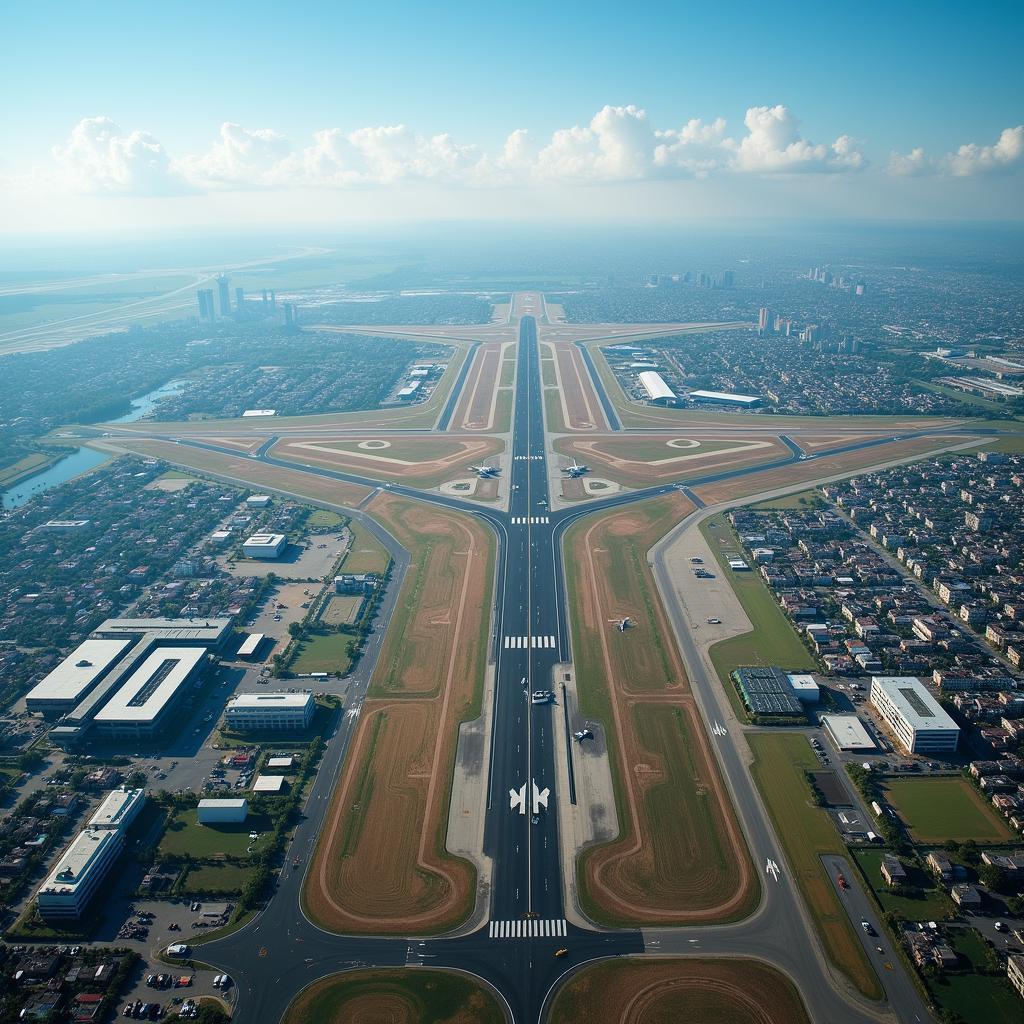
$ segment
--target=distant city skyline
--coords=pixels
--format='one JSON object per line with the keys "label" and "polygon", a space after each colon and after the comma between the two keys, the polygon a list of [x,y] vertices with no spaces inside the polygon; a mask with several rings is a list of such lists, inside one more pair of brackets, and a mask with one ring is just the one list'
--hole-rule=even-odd
{"label": "distant city skyline", "polygon": [[970,18],[954,3],[861,6],[853,17],[831,24],[796,4],[752,5],[739,17],[684,4],[627,19],[615,4],[519,6],[512,17],[457,3],[426,11],[404,2],[376,11],[308,2],[284,16],[275,4],[229,2],[212,9],[192,2],[148,12],[143,22],[129,5],[114,1],[89,10],[64,2],[10,11],[0,88],[23,99],[0,115],[7,143],[0,152],[0,215],[9,230],[266,224],[305,221],[540,218],[635,222],[749,216],[1020,220],[1024,214],[1024,82],[1014,50],[1024,24],[1019,4],[989,3]]}

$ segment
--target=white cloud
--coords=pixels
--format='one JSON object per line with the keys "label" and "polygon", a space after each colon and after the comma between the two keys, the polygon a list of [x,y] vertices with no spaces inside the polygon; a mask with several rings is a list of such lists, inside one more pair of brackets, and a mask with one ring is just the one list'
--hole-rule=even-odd
{"label": "white cloud", "polygon": [[223,186],[259,187],[283,184],[277,176],[283,162],[291,153],[291,144],[287,138],[271,129],[248,130],[233,122],[224,122],[220,129],[218,139],[207,153],[197,156],[187,156],[179,164],[181,175],[199,185],[212,187]]}
{"label": "white cloud", "polygon": [[53,148],[52,153],[70,191],[91,194],[111,194],[152,196],[176,194],[189,190],[172,168],[170,157],[159,141],[148,132],[136,131],[127,134],[108,116],[81,119],[64,144]]}
{"label": "white cloud", "polygon": [[[633,105],[606,105],[586,124],[555,130],[548,140],[535,140],[524,128],[513,131],[495,154],[446,134],[424,135],[403,124],[370,126],[348,131],[332,127],[316,132],[308,146],[295,146],[286,136],[270,128],[250,129],[225,121],[209,150],[172,160],[158,140],[144,131],[127,134],[108,118],[85,119],[76,126],[67,142],[52,151],[73,190],[104,194],[158,195],[193,190],[284,188],[351,189],[417,183],[484,188],[551,183],[597,184],[742,173],[770,174],[860,170],[866,162],[854,139],[844,133],[830,145],[809,142],[800,135],[798,119],[784,106],[750,108],[745,116],[746,133],[738,142],[728,135],[725,119],[689,119],[678,128],[656,129],[643,109]],[[997,160],[996,146],[963,156],[976,161]]]}
{"label": "white cloud", "polygon": [[981,146],[971,143],[960,146],[956,153],[947,155],[942,161],[943,167],[954,176],[969,176],[981,173],[1005,170],[1020,162],[1024,152],[1024,125],[1004,129],[996,143],[990,146]]}
{"label": "white cloud", "polygon": [[799,120],[785,105],[749,107],[744,120],[748,133],[736,147],[733,167],[736,171],[766,173],[791,172],[846,171],[861,169],[866,162],[852,138],[843,134],[830,146],[812,143],[802,138],[799,129]]}
{"label": "white cloud", "polygon": [[891,153],[887,167],[887,173],[894,176],[920,176],[934,173],[936,169],[934,162],[927,157],[922,147],[916,147],[908,153],[902,154],[895,151]]}

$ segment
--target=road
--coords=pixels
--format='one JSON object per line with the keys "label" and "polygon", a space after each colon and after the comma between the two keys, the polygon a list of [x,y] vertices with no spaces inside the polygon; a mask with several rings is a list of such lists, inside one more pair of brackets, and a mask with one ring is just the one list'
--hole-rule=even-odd
{"label": "road", "polygon": [[[582,929],[566,923],[558,820],[553,805],[558,791],[553,729],[563,726],[548,704],[531,702],[534,690],[558,690],[556,668],[571,659],[561,543],[567,528],[583,516],[705,483],[730,479],[816,458],[787,438],[788,455],[770,464],[713,472],[686,485],[667,484],[614,495],[579,508],[551,512],[536,317],[519,310],[519,341],[507,512],[396,484],[382,485],[396,494],[469,513],[488,523],[499,539],[492,651],[496,678],[484,845],[494,864],[489,922],[471,934],[411,940],[336,936],[313,925],[301,910],[302,879],[344,761],[356,719],[346,715],[337,722],[293,845],[303,866],[293,870],[290,858],[269,906],[244,930],[202,946],[202,958],[231,973],[240,985],[236,1021],[276,1021],[303,985],[348,967],[418,965],[452,967],[478,976],[503,998],[512,1021],[539,1021],[548,998],[568,973],[597,958],[631,953],[756,956],[785,970],[799,986],[814,1021],[868,1022],[887,1018],[888,1006],[868,1004],[829,968],[746,767],[737,735],[715,733],[715,748],[755,862],[762,874],[763,900],[751,918],[734,925],[644,931]],[[721,720],[726,699],[675,603],[665,601],[705,722]],[[367,685],[408,558],[389,535],[357,513],[396,558],[396,578],[386,595],[379,622],[352,688],[357,708]],[[898,961],[883,978],[895,1018],[909,1023],[929,1017]],[[351,473],[289,462],[271,456],[272,438],[250,457],[294,472],[381,488],[380,482]],[[153,435],[182,446],[209,449],[238,458],[238,450],[181,436]],[[849,444],[841,451],[856,451],[887,443],[892,435]],[[666,566],[655,558],[655,573],[666,596]],[[901,433],[909,439],[950,430]],[[695,526],[704,511],[699,508],[683,527]]]}

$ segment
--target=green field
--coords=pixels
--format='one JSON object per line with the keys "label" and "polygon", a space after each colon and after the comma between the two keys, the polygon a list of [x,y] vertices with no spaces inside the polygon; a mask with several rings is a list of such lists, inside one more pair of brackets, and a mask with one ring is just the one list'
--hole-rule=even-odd
{"label": "green field", "polygon": [[514,355],[503,359],[501,366],[499,382],[499,387],[511,387],[514,383],[516,361]]}
{"label": "green field", "polygon": [[1014,991],[1003,974],[996,977],[980,973],[987,965],[987,945],[975,929],[950,929],[950,944],[959,955],[969,961],[973,972],[969,974],[946,973],[933,980],[928,980],[927,985],[936,1003],[944,1010],[955,1014],[967,1024],[1018,1024],[1021,1018],[1021,999]]}
{"label": "green field", "polygon": [[554,359],[550,358],[541,358],[541,364],[542,382],[545,387],[557,387],[557,378],[555,368]]}
{"label": "green field", "polygon": [[560,399],[560,391],[556,388],[545,388],[543,392],[545,412],[546,429],[550,432],[562,432],[566,429],[564,424]]}
{"label": "green field", "polygon": [[409,1024],[505,1024],[505,1015],[490,992],[469,977],[444,971],[422,968],[414,971],[399,969],[350,972],[318,981],[299,993],[286,1012],[281,1024],[342,1024],[349,1021],[380,1022],[394,1021]]}
{"label": "green field", "polygon": [[1012,436],[1004,436],[992,441],[987,441],[982,445],[978,446],[977,451],[990,451],[1001,452],[1011,454],[1024,454],[1024,434]]}
{"label": "green field", "polygon": [[0,470],[0,487],[10,487],[20,480],[40,472],[56,461],[60,456],[34,452]]}
{"label": "green field", "polygon": [[306,639],[299,642],[297,655],[289,667],[294,674],[321,672],[343,675],[351,666],[351,658],[348,652],[348,647],[353,638],[350,634],[330,632],[331,633],[313,633]]}
{"label": "green field", "polygon": [[[248,851],[255,854],[269,839],[273,826],[269,816],[250,813],[245,823],[198,824],[196,809],[180,810],[171,820],[159,848],[160,855],[177,856],[187,855],[197,859],[208,859],[222,854],[227,856],[245,857]],[[260,838],[252,844],[249,837],[250,832],[260,833]]]}
{"label": "green field", "polygon": [[306,524],[309,528],[317,530],[332,529],[342,526],[346,521],[345,517],[336,512],[325,509],[314,509],[307,518]]}
{"label": "green field", "polygon": [[[746,711],[729,677],[734,668],[746,666],[774,666],[797,671],[814,671],[817,667],[813,657],[803,645],[769,589],[756,572],[736,573],[729,569],[724,554],[726,550],[742,553],[741,546],[725,517],[720,515],[706,520],[700,529],[718,561],[718,569],[729,581],[753,627],[752,631],[716,644],[710,649],[710,656],[722,683],[741,716],[746,718]],[[719,538],[729,540],[724,546],[719,543]]]}
{"label": "green field", "polygon": [[886,782],[886,797],[906,824],[916,842],[928,844],[950,841],[1010,842],[1015,836],[966,779],[941,777],[891,779]]}
{"label": "green field", "polygon": [[390,563],[390,556],[377,539],[364,528],[351,521],[348,528],[352,537],[350,546],[340,571],[346,574],[385,573]]}
{"label": "green field", "polygon": [[203,892],[213,892],[226,895],[232,895],[240,893],[253,873],[252,868],[231,864],[216,864],[214,865],[204,865],[190,869],[180,891],[187,894]]}
{"label": "green field", "polygon": [[890,891],[880,873],[880,868],[885,852],[877,849],[853,850],[855,859],[884,911],[892,911],[909,921],[944,920],[955,916],[956,908],[948,896],[934,885],[934,878],[907,858],[900,859],[907,872],[907,886],[922,891],[920,896],[897,895]]}
{"label": "green field", "polygon": [[750,510],[806,510],[823,507],[826,503],[823,497],[813,488],[749,506]]}
{"label": "green field", "polygon": [[848,977],[863,994],[873,999],[882,999],[883,992],[849,916],[840,903],[831,879],[827,875],[819,857],[826,854],[848,855],[826,811],[813,805],[804,770],[816,770],[820,765],[803,735],[751,733],[747,738],[755,757],[752,773],[801,892],[818,929],[826,954],[831,962]]}

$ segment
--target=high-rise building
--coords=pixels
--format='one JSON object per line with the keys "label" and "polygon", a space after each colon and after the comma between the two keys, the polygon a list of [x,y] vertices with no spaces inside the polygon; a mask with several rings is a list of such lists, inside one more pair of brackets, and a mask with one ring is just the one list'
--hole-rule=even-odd
{"label": "high-rise building", "polygon": [[203,289],[199,289],[196,294],[197,294],[199,313],[199,317],[202,319],[209,319],[209,311],[207,303],[207,290]]}
{"label": "high-rise building", "polygon": [[294,323],[294,312],[293,314],[294,306],[290,303],[284,303],[284,311],[285,325],[291,327]]}
{"label": "high-rise building", "polygon": [[241,312],[243,309],[245,304],[244,293],[244,289],[241,287],[236,287],[235,292],[235,297],[236,311]]}
{"label": "high-rise building", "polygon": [[728,270],[723,272],[722,279],[723,288],[733,288],[735,281],[735,276],[734,271]]}
{"label": "high-rise building", "polygon": [[276,311],[276,294],[274,290],[270,290],[270,305],[272,311]]}
{"label": "high-rise building", "polygon": [[771,320],[771,311],[766,307],[761,307],[759,313],[758,330],[764,332],[768,330]]}
{"label": "high-rise building", "polygon": [[267,289],[262,289],[262,304],[265,310],[266,310],[269,305],[268,297],[268,293]]}
{"label": "high-rise building", "polygon": [[229,286],[229,278],[224,274],[220,274],[217,279],[219,295],[220,316],[226,316],[231,313]]}
{"label": "high-rise building", "polygon": [[862,282],[856,284],[855,288],[855,292],[856,296],[864,296],[866,291],[866,285]]}

